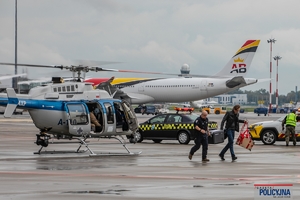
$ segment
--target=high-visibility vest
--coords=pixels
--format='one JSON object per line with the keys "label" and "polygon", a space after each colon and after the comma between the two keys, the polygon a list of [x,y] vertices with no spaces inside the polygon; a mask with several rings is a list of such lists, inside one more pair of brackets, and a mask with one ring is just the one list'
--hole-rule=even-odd
{"label": "high-visibility vest", "polygon": [[291,113],[287,115],[286,120],[286,125],[295,126],[296,126],[296,115],[293,113]]}

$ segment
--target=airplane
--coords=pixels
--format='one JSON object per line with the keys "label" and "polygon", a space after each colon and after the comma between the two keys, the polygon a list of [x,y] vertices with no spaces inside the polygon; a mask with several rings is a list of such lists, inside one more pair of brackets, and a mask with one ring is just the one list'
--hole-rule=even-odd
{"label": "airplane", "polygon": [[[51,138],[58,139],[66,139],[70,140],[75,139],[79,144],[79,148],[74,152],[79,153],[82,146],[87,147],[84,152],[89,151],[91,156],[97,155],[89,146],[86,140],[90,138],[113,138],[118,140],[127,151],[129,155],[142,153],[134,153],[129,150],[124,142],[123,135],[130,139],[132,143],[135,139],[134,135],[138,128],[138,122],[134,112],[130,104],[123,100],[112,98],[105,90],[94,89],[90,83],[78,82],[63,82],[61,78],[55,76],[50,84],[32,88],[28,94],[16,94],[13,88],[6,88],[7,93],[0,93],[0,106],[6,107],[3,117],[10,117],[16,108],[27,109],[35,125],[40,130],[36,137],[36,143],[40,148],[36,154],[46,153],[42,149],[48,146]],[[73,72],[77,72],[79,80],[81,72],[94,71],[101,71],[101,69],[96,67],[68,66],[45,66],[31,65],[34,67],[45,67],[52,68],[67,69]],[[93,128],[90,115],[94,111],[96,117],[101,126],[98,125],[94,131]],[[14,65],[11,63],[4,63],[7,65]]]}
{"label": "airplane", "polygon": [[203,76],[191,75],[187,77],[163,78],[104,78],[90,78],[85,80],[85,82],[91,82],[95,86],[108,91],[116,98],[124,99],[133,104],[139,104],[163,102],[171,102],[175,103],[196,101],[200,99],[204,99],[229,92],[245,86],[247,86],[258,82],[257,78],[246,78],[245,76],[249,70],[253,57],[261,40],[247,40],[242,46],[234,55],[225,66],[225,67],[213,76]]}

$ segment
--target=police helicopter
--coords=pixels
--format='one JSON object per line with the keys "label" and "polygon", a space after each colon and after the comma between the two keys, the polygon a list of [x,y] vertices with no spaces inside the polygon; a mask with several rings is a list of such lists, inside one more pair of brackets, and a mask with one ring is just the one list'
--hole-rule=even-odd
{"label": "police helicopter", "polygon": [[[86,147],[86,151],[90,151],[90,156],[97,155],[88,145],[87,139],[92,138],[113,138],[118,140],[127,151],[128,154],[136,154],[127,149],[123,135],[125,135],[133,141],[135,140],[135,133],[138,128],[138,122],[134,112],[130,104],[123,100],[115,99],[105,90],[94,89],[91,83],[82,82],[82,73],[84,80],[86,72],[93,71],[119,71],[114,69],[109,69],[79,65],[77,66],[63,66],[41,65],[18,64],[19,66],[40,67],[55,68],[68,70],[73,73],[73,81],[64,82],[60,77],[52,77],[52,82],[53,83],[33,88],[30,90],[28,95],[20,94],[16,94],[14,88],[7,88],[7,93],[0,93],[0,106],[6,106],[4,117],[10,117],[16,108],[24,109],[28,110],[34,124],[40,131],[36,136],[36,144],[41,147],[35,154],[43,153],[42,149],[50,144],[50,139],[74,139],[79,141],[79,147],[75,152],[79,153],[82,146]],[[12,63],[0,63],[3,65],[15,65]],[[92,122],[93,119],[97,121],[95,126]]]}

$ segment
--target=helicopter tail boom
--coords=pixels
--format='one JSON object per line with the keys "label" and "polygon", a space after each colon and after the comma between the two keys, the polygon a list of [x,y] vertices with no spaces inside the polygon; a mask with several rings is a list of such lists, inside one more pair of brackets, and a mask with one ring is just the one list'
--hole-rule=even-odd
{"label": "helicopter tail boom", "polygon": [[4,113],[4,117],[6,118],[10,118],[15,110],[18,104],[18,100],[19,101],[16,94],[14,89],[12,88],[7,88],[6,91],[7,89],[8,102]]}

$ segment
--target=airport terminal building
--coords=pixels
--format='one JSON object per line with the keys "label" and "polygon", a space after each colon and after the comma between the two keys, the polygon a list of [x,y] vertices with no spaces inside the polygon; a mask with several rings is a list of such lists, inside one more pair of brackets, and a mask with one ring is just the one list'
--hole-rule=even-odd
{"label": "airport terminal building", "polygon": [[239,104],[241,105],[248,104],[247,94],[222,94],[224,95],[220,95],[213,97],[205,99],[206,102],[210,102],[214,101],[218,103],[216,104],[232,105]]}

